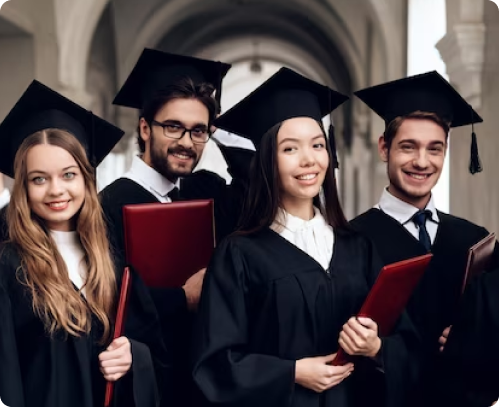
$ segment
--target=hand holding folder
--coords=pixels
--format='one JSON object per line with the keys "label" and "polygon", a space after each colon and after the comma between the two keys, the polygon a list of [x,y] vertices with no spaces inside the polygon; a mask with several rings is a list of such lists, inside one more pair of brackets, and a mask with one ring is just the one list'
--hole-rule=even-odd
{"label": "hand holding folder", "polygon": [[[120,294],[117,311],[114,334],[113,335],[113,340],[123,336],[124,330],[124,324],[129,296],[130,292],[131,282],[131,277],[130,270],[127,266],[124,270],[121,286]],[[113,395],[114,386],[114,382],[107,382],[106,385],[105,398],[104,407],[110,407]]]}
{"label": "hand holding folder", "polygon": [[[423,256],[421,256],[384,266],[369,293],[357,316],[371,318],[378,326],[378,337],[390,335],[397,321],[400,317],[412,293],[416,287],[425,271],[432,257],[431,253]],[[350,357],[341,347],[331,365],[337,366],[346,364]]]}

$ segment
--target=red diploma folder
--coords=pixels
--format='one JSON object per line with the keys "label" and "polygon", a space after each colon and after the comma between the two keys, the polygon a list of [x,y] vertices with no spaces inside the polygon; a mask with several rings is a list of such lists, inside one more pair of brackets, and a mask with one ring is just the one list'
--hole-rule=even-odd
{"label": "red diploma folder", "polygon": [[[124,270],[121,286],[120,295],[118,305],[114,332],[113,336],[113,340],[118,338],[122,336],[124,332],[124,324],[129,296],[130,292],[131,280],[130,270],[127,266]],[[106,385],[105,400],[104,407],[109,407],[111,404],[113,394],[114,384],[113,382],[107,382]]]}
{"label": "red diploma folder", "polygon": [[212,200],[195,200],[193,201],[128,205],[123,208],[125,236],[125,246],[127,262],[138,272],[147,286],[152,287],[182,287],[187,279],[201,269],[207,267],[215,246],[214,221],[214,208]]}
{"label": "red diploma folder", "polygon": [[[359,317],[366,317],[370,318],[378,324],[378,336],[388,336],[392,331],[395,324],[400,317],[410,298],[412,293],[416,287],[427,268],[432,256],[431,254],[425,255],[395,263],[383,267],[375,283],[371,289],[358,314]],[[332,364],[337,366],[346,364],[350,360],[350,356],[340,348]]]}
{"label": "red diploma folder", "polygon": [[464,293],[465,288],[472,278],[480,274],[485,271],[491,266],[496,242],[496,237],[494,233],[490,233],[489,235],[470,248],[468,252],[468,259],[462,287],[462,293]]}

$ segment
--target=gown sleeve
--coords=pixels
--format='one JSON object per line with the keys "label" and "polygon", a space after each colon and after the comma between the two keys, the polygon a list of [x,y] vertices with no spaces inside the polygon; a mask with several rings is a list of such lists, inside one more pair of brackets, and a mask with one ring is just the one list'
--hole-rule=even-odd
{"label": "gown sleeve", "polygon": [[[14,274],[15,270],[5,259],[5,255],[0,260],[0,319],[1,323],[0,332],[0,398],[5,405],[13,407],[24,407],[24,393],[15,335],[11,301],[8,294],[8,288],[5,281],[5,276]],[[2,249],[0,245],[0,254]]]}
{"label": "gown sleeve", "polygon": [[138,275],[132,271],[131,291],[127,310],[124,335],[130,340],[132,356],[132,366],[130,371],[122,380],[118,387],[117,395],[118,401],[115,406],[137,406],[152,407],[158,406],[160,402],[165,405],[164,401],[170,393],[169,385],[172,372],[170,357],[164,345],[159,318],[156,309],[147,289]]}
{"label": "gown sleeve", "polygon": [[222,406],[247,407],[262,406],[286,406],[290,404],[294,388],[295,361],[282,359],[272,356],[253,353],[248,349],[248,312],[245,300],[247,285],[245,279],[245,260],[235,242],[226,238],[215,252],[205,277],[198,318],[195,330],[193,376],[195,382],[210,402]]}
{"label": "gown sleeve", "polygon": [[[411,392],[419,374],[419,366],[421,347],[421,340],[407,313],[404,311],[390,336],[381,337],[382,345],[378,357],[374,360],[364,358],[364,365],[362,369],[370,372],[371,377],[366,385],[372,390],[365,393],[378,393],[377,400],[384,400],[383,405],[387,407],[398,407],[404,405]],[[368,260],[368,284],[372,287],[382,268],[383,264],[371,242],[367,242]]]}
{"label": "gown sleeve", "polygon": [[499,341],[499,268],[477,278],[467,289],[462,299],[457,317],[452,327],[442,355],[443,361],[443,382],[441,398],[449,405],[461,407],[488,407],[499,398],[499,351],[497,345]]}

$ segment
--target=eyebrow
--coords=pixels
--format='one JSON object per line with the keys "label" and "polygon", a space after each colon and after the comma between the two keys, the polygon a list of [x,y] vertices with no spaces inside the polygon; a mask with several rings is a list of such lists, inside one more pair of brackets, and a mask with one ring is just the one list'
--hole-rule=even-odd
{"label": "eyebrow", "polygon": [[[417,140],[413,139],[405,139],[398,142],[399,145],[404,143],[419,144],[419,143]],[[427,144],[432,145],[440,145],[444,146],[445,144],[444,142],[437,140],[433,141],[431,141]]]}
{"label": "eyebrow", "polygon": [[[28,176],[35,174],[39,174],[46,175],[47,173],[43,171],[39,170],[33,170],[28,173]],[[66,167],[62,169],[62,171],[66,171],[70,169],[74,168],[78,169],[79,167],[76,165],[73,165]]]}
{"label": "eyebrow", "polygon": [[[300,140],[301,139],[293,138],[285,138],[279,142],[279,146],[280,145],[286,142],[299,142]],[[326,137],[322,134],[316,136],[311,139],[312,141],[321,138],[326,139]]]}

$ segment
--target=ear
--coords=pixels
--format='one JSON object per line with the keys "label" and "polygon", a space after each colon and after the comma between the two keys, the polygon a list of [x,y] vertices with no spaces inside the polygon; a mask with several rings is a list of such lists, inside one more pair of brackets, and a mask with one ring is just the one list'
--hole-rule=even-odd
{"label": "ear", "polygon": [[380,157],[383,162],[387,162],[388,160],[388,146],[385,140],[384,134],[379,137],[378,144],[378,152]]}
{"label": "ear", "polygon": [[140,136],[145,143],[146,143],[150,140],[151,136],[151,128],[144,118],[142,117],[139,122],[139,126]]}

